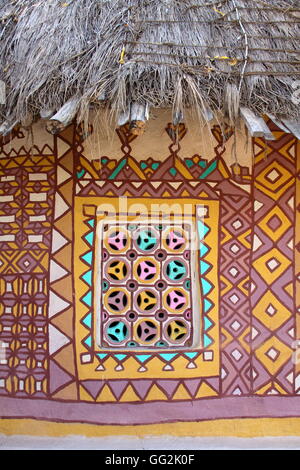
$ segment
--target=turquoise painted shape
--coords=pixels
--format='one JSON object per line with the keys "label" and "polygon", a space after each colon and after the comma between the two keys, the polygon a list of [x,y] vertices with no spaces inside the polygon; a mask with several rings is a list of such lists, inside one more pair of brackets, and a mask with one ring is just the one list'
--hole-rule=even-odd
{"label": "turquoise painted shape", "polygon": [[212,326],[213,324],[208,317],[204,317],[204,329],[205,331],[209,330]]}
{"label": "turquoise painted shape", "polygon": [[81,257],[84,261],[90,265],[92,264],[93,254],[93,253],[94,252],[90,251],[88,252]]}
{"label": "turquoise painted shape", "polygon": [[165,353],[167,354],[159,354],[159,356],[163,359],[167,361],[171,361],[173,359],[177,356],[177,352],[176,354],[168,353],[170,354]]}
{"label": "turquoise painted shape", "polygon": [[146,169],[148,166],[146,163],[142,162],[140,166],[142,170]]}
{"label": "turquoise painted shape", "polygon": [[98,353],[96,354],[99,359],[102,360],[106,357],[107,357],[107,354],[105,353]]}
{"label": "turquoise painted shape", "polygon": [[121,171],[127,163],[127,159],[126,158],[122,160],[117,167],[109,177],[108,179],[111,180],[115,179],[116,177]]}
{"label": "turquoise painted shape", "polygon": [[90,291],[89,290],[81,300],[89,307],[91,307],[92,303],[92,292]]}
{"label": "turquoise painted shape", "polygon": [[204,313],[208,313],[208,311],[212,308],[213,304],[212,302],[207,299],[204,299],[203,305],[204,307]]}
{"label": "turquoise painted shape", "polygon": [[187,352],[189,353],[184,353],[184,355],[188,358],[192,360],[193,359],[196,357],[198,353],[196,352]]}
{"label": "turquoise painted shape", "polygon": [[216,161],[212,163],[202,175],[200,175],[199,179],[204,179],[209,176],[212,172],[216,170],[217,166],[217,161]]}
{"label": "turquoise painted shape", "polygon": [[92,314],[90,313],[86,316],[85,316],[83,320],[82,321],[82,322],[86,327],[91,328],[92,324]]}
{"label": "turquoise painted shape", "polygon": [[135,356],[137,360],[141,362],[142,363],[143,363],[151,357],[153,356],[144,354],[142,355],[139,354]]}
{"label": "turquoise painted shape", "polygon": [[85,173],[85,170],[83,169],[79,172],[77,172],[77,178],[79,179],[83,177]]}
{"label": "turquoise painted shape", "polygon": [[209,346],[213,343],[213,341],[209,336],[205,334],[204,337],[204,346],[205,348]]}
{"label": "turquoise painted shape", "polygon": [[93,346],[92,345],[92,338],[93,337],[89,336],[84,340],[84,343],[89,347]]}
{"label": "turquoise painted shape", "polygon": [[121,361],[127,357],[127,355],[123,354],[115,354],[114,357],[118,359],[120,361]]}
{"label": "turquoise painted shape", "polygon": [[94,236],[94,232],[92,231],[90,232],[85,236],[84,237],[84,238],[89,244],[91,247],[93,244]]}
{"label": "turquoise painted shape", "polygon": [[174,168],[171,168],[169,171],[172,176],[176,176],[177,172],[178,171]]}
{"label": "turquoise painted shape", "polygon": [[82,277],[82,278],[90,287],[92,284],[92,271],[90,270],[91,271],[87,271]]}
{"label": "turquoise painted shape", "polygon": [[204,261],[200,261],[200,271],[201,275],[205,275],[210,268],[211,268],[211,264],[208,263]]}
{"label": "turquoise painted shape", "polygon": [[105,165],[108,161],[108,159],[106,158],[102,158],[101,161],[101,163]]}
{"label": "turquoise painted shape", "polygon": [[201,161],[197,164],[202,168],[203,168],[203,169],[207,167],[207,162],[203,161]]}
{"label": "turquoise painted shape", "polygon": [[198,224],[198,232],[200,240],[203,240],[209,232],[210,230],[210,228],[204,224],[201,220],[199,220],[197,226]]}
{"label": "turquoise painted shape", "polygon": [[159,165],[159,163],[153,163],[152,166],[153,171],[154,170],[158,169]]}
{"label": "turquoise painted shape", "polygon": [[91,219],[87,222],[88,224],[91,228],[94,228],[95,223],[95,219]]}
{"label": "turquoise painted shape", "polygon": [[199,249],[200,251],[200,256],[201,258],[205,257],[208,252],[209,252],[210,248],[205,245],[206,244],[200,243]]}
{"label": "turquoise painted shape", "polygon": [[194,163],[192,160],[188,159],[185,160],[186,165],[188,168],[189,169],[193,167]]}
{"label": "turquoise painted shape", "polygon": [[201,282],[203,293],[205,296],[209,294],[212,290],[213,289],[213,285],[208,281],[204,278],[201,278]]}

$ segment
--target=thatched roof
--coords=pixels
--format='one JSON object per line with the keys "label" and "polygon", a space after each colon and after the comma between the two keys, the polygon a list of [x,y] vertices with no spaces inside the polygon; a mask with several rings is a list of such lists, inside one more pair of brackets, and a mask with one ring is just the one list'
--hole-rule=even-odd
{"label": "thatched roof", "polygon": [[20,121],[26,124],[39,116],[48,117],[54,114],[67,102],[64,112],[70,117],[76,114],[79,120],[85,118],[91,106],[105,105],[118,112],[125,111],[127,106],[133,102],[154,107],[172,107],[175,114],[187,107],[194,107],[206,116],[207,110],[220,111],[233,121],[238,117],[241,107],[248,108],[259,115],[265,114],[299,121],[299,97],[300,79],[300,15],[299,0],[109,0],[0,0],[0,85],[0,123],[6,121],[1,133]]}

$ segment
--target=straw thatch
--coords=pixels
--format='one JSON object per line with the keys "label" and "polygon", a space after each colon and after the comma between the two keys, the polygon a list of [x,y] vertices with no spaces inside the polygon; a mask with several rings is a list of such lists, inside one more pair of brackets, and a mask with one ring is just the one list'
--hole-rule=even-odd
{"label": "straw thatch", "polygon": [[0,98],[0,123],[4,130],[19,122],[25,124],[36,118],[53,116],[67,102],[64,112],[71,118],[85,119],[91,106],[105,105],[118,112],[124,111],[131,102],[157,107],[172,107],[176,115],[186,107],[193,107],[204,116],[208,108],[220,111],[232,121],[238,118],[240,107],[246,107],[258,114],[270,114],[278,118],[284,116],[292,120],[299,120],[299,100],[292,98],[300,87],[300,51],[299,47],[300,29],[300,17],[299,0],[221,0],[217,2],[204,0],[0,0],[0,79],[5,85],[5,97]]}

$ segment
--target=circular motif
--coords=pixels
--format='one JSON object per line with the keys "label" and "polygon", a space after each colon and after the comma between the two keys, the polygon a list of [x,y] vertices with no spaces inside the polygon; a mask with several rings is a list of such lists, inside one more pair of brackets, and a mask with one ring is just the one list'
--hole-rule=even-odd
{"label": "circular motif", "polygon": [[157,320],[161,322],[166,320],[168,315],[167,314],[164,310],[160,310],[156,312],[155,317]]}
{"label": "circular motif", "polygon": [[153,251],[156,247],[158,244],[159,239],[159,235],[157,233],[154,229],[146,227],[142,228],[140,228],[135,234],[134,238],[135,238],[134,242],[138,250],[145,252]]}
{"label": "circular motif", "polygon": [[181,320],[171,320],[166,324],[165,329],[165,335],[168,339],[170,343],[175,344],[183,343],[187,338],[189,333],[189,329],[188,325],[185,321]]}
{"label": "circular motif", "polygon": [[114,321],[109,322],[106,327],[105,330],[105,335],[109,342],[116,344],[118,344],[122,343],[127,340],[127,339],[129,335],[129,329],[127,325],[124,321],[116,320],[112,320]]}
{"label": "circular motif", "polygon": [[155,254],[155,259],[159,261],[164,261],[166,259],[167,255],[166,251],[164,250],[157,250]]}
{"label": "circular motif", "polygon": [[126,257],[131,261],[134,261],[137,257],[137,255],[135,251],[134,250],[130,250],[126,253]]}
{"label": "circular motif", "polygon": [[149,258],[143,257],[138,259],[134,266],[134,276],[142,283],[154,283],[157,278],[159,274],[159,265],[154,258]]}
{"label": "circular motif", "polygon": [[152,344],[156,341],[157,341],[159,333],[159,327],[157,323],[153,320],[149,320],[141,319],[135,326],[134,331],[134,335],[137,341],[140,343],[145,345]]}
{"label": "circular motif", "polygon": [[166,289],[167,285],[165,281],[161,280],[158,280],[155,285],[155,287],[158,291],[162,291]]}
{"label": "circular motif", "polygon": [[170,288],[165,294],[163,299],[165,307],[166,308],[173,313],[180,313],[186,308],[188,303],[187,299],[187,295],[183,289],[179,288]]}
{"label": "circular motif", "polygon": [[122,260],[116,259],[112,259],[107,265],[105,269],[107,277],[108,277],[111,282],[122,282],[127,278],[129,273],[129,269],[127,263]]}
{"label": "circular motif", "polygon": [[187,266],[185,262],[178,258],[172,258],[171,260],[165,263],[164,269],[164,273],[167,278],[171,281],[176,283],[181,281],[187,276],[188,270]]}
{"label": "circular motif", "polygon": [[156,307],[158,303],[158,300],[155,292],[149,289],[143,289],[138,292],[136,296],[136,303],[138,307],[141,312],[146,313],[153,311]]}
{"label": "circular motif", "polygon": [[127,308],[129,304],[129,300],[127,292],[123,289],[115,288],[110,290],[105,294],[104,298],[104,302],[106,309],[115,314],[119,314],[124,312]]}
{"label": "circular motif", "polygon": [[110,252],[117,253],[123,252],[127,250],[129,245],[130,241],[129,235],[126,229],[121,227],[111,227],[105,235],[105,237],[104,242],[106,247]]}
{"label": "circular motif", "polygon": [[133,292],[137,290],[138,286],[137,282],[134,280],[128,280],[126,285],[126,289],[127,287],[128,291]]}
{"label": "circular motif", "polygon": [[176,227],[172,228],[169,228],[164,234],[163,239],[163,243],[166,249],[174,253],[178,252],[182,252],[185,248],[187,243],[186,235],[184,231],[181,227]]}
{"label": "circular motif", "polygon": [[138,319],[136,318],[138,317],[136,313],[132,311],[131,311],[127,313],[126,316],[127,320],[131,322],[132,322]]}

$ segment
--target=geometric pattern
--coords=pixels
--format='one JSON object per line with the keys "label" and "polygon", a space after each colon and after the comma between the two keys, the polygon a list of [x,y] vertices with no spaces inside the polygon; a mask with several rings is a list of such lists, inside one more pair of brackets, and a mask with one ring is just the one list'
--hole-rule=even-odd
{"label": "geometric pattern", "polygon": [[[260,139],[256,139],[255,146],[254,177],[253,189],[254,201],[254,217],[251,280],[252,336],[252,371],[253,393],[260,395],[286,395],[295,393],[295,365],[293,359],[293,343],[296,338],[296,325],[294,311],[294,270],[293,266],[294,254],[295,212],[296,140],[293,136],[288,135],[276,128],[275,124],[269,123],[276,137],[275,141],[266,143]],[[268,158],[263,157],[267,152]]]}
{"label": "geometric pattern", "polygon": [[54,216],[52,227],[52,247],[49,276],[50,277],[49,296],[49,373],[50,377],[49,384],[49,391],[54,399],[73,400],[78,399],[78,389],[76,381],[74,333],[73,324],[74,319],[73,292],[72,260],[73,222],[73,193],[74,189],[73,170],[74,150],[73,146],[74,134],[72,125],[56,137],[57,157],[56,175],[57,183],[55,195]]}
{"label": "geometric pattern", "polygon": [[[221,157],[225,151],[223,136],[219,128],[215,125],[213,132],[219,144],[215,147],[216,157],[209,162],[198,155],[183,159],[177,154],[180,150],[180,140],[188,133],[184,126],[178,137],[179,142],[173,140],[169,147],[170,155],[164,162],[154,160],[150,158],[146,161],[137,161],[131,154],[132,150],[130,144],[137,137],[130,134],[126,125],[117,130],[122,144],[121,149],[124,153],[124,157],[119,160],[115,160],[104,157],[98,160],[88,161],[82,153],[77,156],[76,174],[77,178],[76,191],[76,196],[104,196],[108,195],[116,197],[130,195],[138,197],[183,197],[189,194],[196,197],[199,193],[194,182],[209,181],[213,183],[222,181],[231,178],[240,183],[250,184],[251,178],[248,168],[233,165],[230,171]],[[176,138],[170,133],[170,123],[166,129],[171,139]]]}
{"label": "geometric pattern", "polygon": [[48,389],[48,286],[49,254],[51,244],[51,230],[55,182],[55,176],[53,151],[47,145],[43,150],[35,149],[27,153],[22,146],[14,156],[4,154],[4,158],[0,159],[0,289],[1,293],[0,308],[0,337],[3,357],[0,362],[0,394],[19,397],[47,397]]}
{"label": "geometric pattern", "polygon": [[221,251],[219,272],[221,292],[220,317],[221,339],[222,343],[221,370],[221,394],[227,396],[235,396],[248,395],[250,391],[251,375],[251,359],[250,354],[251,344],[250,325],[251,321],[250,298],[250,286],[249,269],[251,253],[251,240],[252,206],[249,194],[240,188],[236,188],[230,182],[222,182],[217,187],[221,193]]}
{"label": "geometric pattern", "polygon": [[[91,162],[84,157],[84,132],[72,125],[53,138],[53,145],[28,150],[16,144],[25,137],[20,130],[13,133],[10,148],[6,141],[0,143],[0,389],[2,416],[12,417],[25,416],[66,421],[126,423],[197,420],[247,416],[296,416],[300,391],[300,360],[299,356],[300,318],[300,178],[299,142],[291,135],[284,133],[272,123],[268,123],[276,140],[267,142],[260,138],[253,139],[254,159],[253,175],[235,163],[229,169],[222,157],[232,130],[213,126],[212,133],[217,142],[214,160],[208,161],[199,155],[181,156],[179,146],[189,130],[183,125],[167,124],[166,131],[170,139],[169,157],[162,162],[150,157],[142,162],[133,157],[131,143],[137,136],[131,136],[127,125],[117,129],[123,157],[118,161],[105,156]],[[104,214],[98,210],[100,204],[112,204],[117,215],[119,198],[150,208],[153,201],[191,205],[190,217],[198,235],[196,280],[201,292],[198,305],[193,304],[193,314],[198,316],[201,339],[198,344],[177,348],[167,346],[163,349],[109,347],[97,340],[96,296],[97,228],[103,221]]]}
{"label": "geometric pattern", "polygon": [[47,276],[43,274],[11,274],[0,277],[1,298],[0,309],[1,338],[2,348],[4,348],[4,356],[1,360],[0,367],[0,390],[1,394],[19,397],[33,397],[38,398],[45,397],[47,393],[48,378],[47,323]]}
{"label": "geometric pattern", "polygon": [[183,346],[192,346],[194,330],[200,327],[193,315],[192,292],[196,292],[196,286],[192,285],[192,269],[195,270],[196,266],[192,264],[191,234],[196,228],[188,225],[187,220],[177,222],[176,220],[167,222],[157,219],[157,224],[153,219],[153,214],[149,214],[151,218],[150,224],[137,218],[126,222],[121,219],[112,221],[108,224],[104,221],[98,234],[99,239],[98,246],[101,250],[99,254],[101,295],[98,315],[99,319],[98,343],[114,348],[135,347],[176,348]]}
{"label": "geometric pattern", "polygon": [[[206,228],[200,232],[205,235],[202,244],[208,244],[209,248],[203,255],[203,283],[206,299],[204,303],[206,315],[205,325],[204,348],[154,352],[146,349],[139,352],[131,352],[124,348],[118,352],[99,348],[95,342],[96,337],[93,301],[95,295],[91,281],[95,275],[91,272],[94,262],[93,255],[95,248],[93,230],[98,224],[92,221],[98,205],[108,203],[105,198],[75,198],[75,214],[83,214],[75,222],[75,258],[80,260],[75,265],[76,321],[77,366],[79,377],[88,377],[93,385],[95,380],[100,387],[99,376],[106,381],[105,391],[120,380],[153,380],[153,389],[146,400],[152,401],[156,395],[162,397],[162,391],[157,391],[156,379],[166,385],[166,380],[174,385],[174,394],[176,389],[175,385],[186,379],[202,378],[204,382],[199,393],[203,396],[215,396],[218,388],[219,353],[218,306],[218,300],[213,303],[209,303],[209,297],[218,299],[217,291],[217,268],[218,250],[216,232],[213,228],[218,226],[218,218],[217,201],[205,200],[205,206],[209,209],[205,222]],[[80,389],[81,399],[88,399],[84,381]],[[193,214],[200,200],[189,200],[189,204],[194,204]],[[97,394],[97,401],[105,401],[106,394]],[[138,201],[134,197],[131,201],[133,207]],[[169,400],[168,394],[162,399]],[[209,193],[209,186],[205,189]],[[89,400],[95,400],[91,396]],[[154,394],[155,389],[158,394]]]}
{"label": "geometric pattern", "polygon": [[294,349],[295,377],[295,393],[300,395],[300,364],[299,345],[300,331],[300,160],[299,156],[300,152],[300,145],[298,140],[296,143],[297,148],[296,152],[297,158],[296,177],[295,212],[295,236],[294,249],[295,257],[294,264],[294,284],[295,304],[296,326]]}

